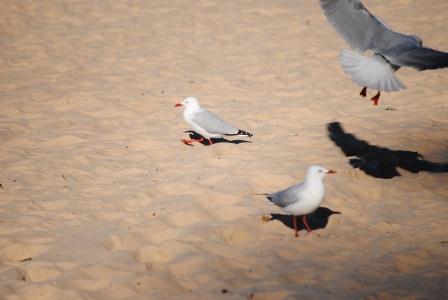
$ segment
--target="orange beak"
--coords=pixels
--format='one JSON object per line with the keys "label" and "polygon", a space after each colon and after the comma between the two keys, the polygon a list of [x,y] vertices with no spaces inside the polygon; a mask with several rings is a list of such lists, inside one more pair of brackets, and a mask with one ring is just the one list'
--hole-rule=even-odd
{"label": "orange beak", "polygon": [[183,105],[181,103],[177,103],[173,106],[177,107],[181,107]]}
{"label": "orange beak", "polygon": [[334,170],[328,170],[327,174],[335,174],[338,173]]}

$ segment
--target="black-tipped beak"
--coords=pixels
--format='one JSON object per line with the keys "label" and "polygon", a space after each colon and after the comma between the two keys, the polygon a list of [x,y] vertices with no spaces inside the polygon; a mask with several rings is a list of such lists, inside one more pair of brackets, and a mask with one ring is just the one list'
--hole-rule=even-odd
{"label": "black-tipped beak", "polygon": [[173,106],[177,107],[181,107],[183,105],[181,103],[177,103]]}
{"label": "black-tipped beak", "polygon": [[335,174],[338,173],[334,170],[329,170],[328,169],[327,174]]}

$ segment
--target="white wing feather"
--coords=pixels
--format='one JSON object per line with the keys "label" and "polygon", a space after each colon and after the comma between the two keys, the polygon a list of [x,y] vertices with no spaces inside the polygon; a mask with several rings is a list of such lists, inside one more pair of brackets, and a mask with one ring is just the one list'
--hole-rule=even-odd
{"label": "white wing feather", "polygon": [[210,134],[237,134],[239,130],[235,127],[229,123],[223,120],[215,114],[205,109],[202,109],[193,116],[192,122],[204,129],[204,130]]}
{"label": "white wing feather", "polygon": [[388,92],[395,91],[406,88],[404,84],[395,76],[393,68],[384,60],[380,57],[376,56],[370,57],[365,56],[346,49],[343,49],[340,55],[340,59],[341,65],[345,72],[352,77],[352,80],[359,85],[367,87],[371,89]]}
{"label": "white wing feather", "polygon": [[393,33],[385,22],[371,14],[364,6],[360,0],[320,0],[320,4],[329,22],[333,27],[353,49],[362,52],[368,49],[375,49],[380,47],[376,44],[382,40],[375,39],[376,36],[380,36],[384,34],[391,34]]}

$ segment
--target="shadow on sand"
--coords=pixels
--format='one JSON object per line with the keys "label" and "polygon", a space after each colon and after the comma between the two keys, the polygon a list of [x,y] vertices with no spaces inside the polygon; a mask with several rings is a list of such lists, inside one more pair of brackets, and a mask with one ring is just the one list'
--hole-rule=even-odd
{"label": "shadow on sand", "polygon": [[[334,214],[341,214],[340,212],[334,211],[328,208],[324,207],[319,207],[317,210],[307,216],[307,221],[311,229],[314,230],[321,229],[326,227],[328,223],[329,217]],[[292,221],[292,216],[290,215],[272,213],[274,214],[270,214],[272,220],[277,220],[281,222],[286,226],[290,228],[294,231],[294,227]],[[301,217],[296,217],[297,223],[299,230],[304,230],[306,229]]]}
{"label": "shadow on sand", "polygon": [[[222,138],[211,138],[213,144],[222,143],[230,143],[234,144],[247,143],[252,143],[251,141],[243,140],[229,140]],[[185,133],[189,133],[189,138],[192,139],[200,139],[202,136],[199,134],[193,131],[188,130],[190,131],[185,131]],[[205,146],[210,146],[209,141],[206,139],[205,138],[202,142],[198,142]],[[191,145],[189,146],[194,146],[192,145]]]}
{"label": "shadow on sand", "polygon": [[375,145],[371,145],[366,141],[358,139],[353,134],[345,132],[339,122],[334,122],[327,125],[329,138],[341,149],[345,156],[350,157],[349,163],[355,168],[359,168],[367,174],[377,178],[388,179],[402,175],[398,172],[397,167],[404,169],[413,173],[417,173],[421,171],[434,172],[448,172],[448,163],[437,163],[424,160],[422,155],[416,152],[401,150],[393,150]]}

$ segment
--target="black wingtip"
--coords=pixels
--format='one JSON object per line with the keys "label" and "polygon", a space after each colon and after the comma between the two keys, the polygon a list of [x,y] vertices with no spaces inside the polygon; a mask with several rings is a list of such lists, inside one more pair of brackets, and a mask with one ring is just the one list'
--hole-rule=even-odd
{"label": "black wingtip", "polygon": [[266,198],[271,201],[272,201],[272,197],[271,196],[267,196]]}
{"label": "black wingtip", "polygon": [[251,137],[254,135],[250,133],[242,130],[238,130],[238,132],[234,134],[224,134],[227,136],[244,136]]}
{"label": "black wingtip", "polygon": [[238,135],[251,137],[254,135],[250,133],[242,130],[239,130],[237,134]]}

